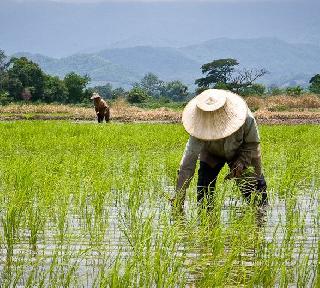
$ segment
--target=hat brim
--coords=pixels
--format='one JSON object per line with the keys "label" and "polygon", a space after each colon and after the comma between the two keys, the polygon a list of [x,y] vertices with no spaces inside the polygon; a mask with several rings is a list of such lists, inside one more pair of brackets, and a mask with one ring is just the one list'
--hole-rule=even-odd
{"label": "hat brim", "polygon": [[224,138],[236,132],[244,123],[248,114],[248,108],[246,102],[238,95],[229,91],[217,89],[210,89],[212,93],[223,93],[226,97],[225,105],[214,111],[210,112],[201,110],[197,106],[197,102],[198,98],[201,94],[191,100],[186,106],[182,115],[182,122],[185,129],[189,134],[199,139],[206,140],[216,140]]}

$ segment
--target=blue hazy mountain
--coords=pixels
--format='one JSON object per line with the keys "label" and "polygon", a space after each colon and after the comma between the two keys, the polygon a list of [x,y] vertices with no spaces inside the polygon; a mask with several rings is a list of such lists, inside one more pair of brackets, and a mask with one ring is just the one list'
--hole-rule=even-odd
{"label": "blue hazy mountain", "polygon": [[180,49],[181,52],[188,57],[200,63],[207,63],[214,59],[227,58],[236,58],[242,67],[251,68],[263,68],[267,69],[269,73],[262,78],[262,82],[269,85],[274,84],[279,86],[286,85],[294,85],[298,84],[305,85],[313,75],[320,72],[320,46],[309,44],[289,43],[273,38],[245,39],[231,39],[222,38],[215,39],[199,44],[188,46]]}
{"label": "blue hazy mountain", "polygon": [[24,52],[14,53],[13,56],[18,57],[24,56],[38,64],[47,74],[59,76],[61,79],[68,73],[73,71],[81,75],[88,75],[91,77],[93,85],[104,84],[108,82],[116,85],[117,86],[129,87],[133,83],[137,81],[143,77],[143,74],[130,69],[126,67],[112,62],[96,54],[76,54],[71,56],[60,58],[55,58],[49,57],[39,54],[33,54]]}
{"label": "blue hazy mountain", "polygon": [[120,65],[131,71],[135,71],[141,75],[150,72],[157,74],[162,80],[172,80],[179,79],[189,84],[192,84],[199,70],[199,62],[187,57],[177,48],[162,47],[158,47],[137,46],[137,47],[111,49],[106,49],[96,54],[107,60]]}
{"label": "blue hazy mountain", "polygon": [[37,63],[48,73],[63,77],[67,72],[74,71],[81,74],[88,74],[92,79],[94,84],[110,82],[117,86],[129,87],[132,83],[140,80],[147,72],[153,72],[163,80],[180,80],[192,86],[196,78],[201,77],[201,65],[216,59],[229,57],[237,59],[242,67],[253,68],[266,68],[270,73],[261,78],[260,82],[268,85],[275,84],[279,86],[290,85],[306,85],[313,75],[320,72],[320,47],[316,45],[289,43],[273,38],[245,39],[234,39],[221,38],[179,48],[142,46],[123,48],[108,48],[94,53],[76,54],[68,57],[54,58],[37,54],[19,53],[15,56],[25,56]]}

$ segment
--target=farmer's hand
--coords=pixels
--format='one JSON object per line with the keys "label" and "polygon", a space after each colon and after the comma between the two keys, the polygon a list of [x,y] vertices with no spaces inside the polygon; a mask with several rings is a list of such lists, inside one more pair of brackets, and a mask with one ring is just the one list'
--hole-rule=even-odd
{"label": "farmer's hand", "polygon": [[233,169],[234,177],[239,178],[244,170],[244,165],[240,162],[237,161],[234,166]]}
{"label": "farmer's hand", "polygon": [[243,164],[239,161],[235,161],[237,162],[234,162],[230,168],[230,172],[226,177],[226,179],[239,178],[243,172],[245,168]]}

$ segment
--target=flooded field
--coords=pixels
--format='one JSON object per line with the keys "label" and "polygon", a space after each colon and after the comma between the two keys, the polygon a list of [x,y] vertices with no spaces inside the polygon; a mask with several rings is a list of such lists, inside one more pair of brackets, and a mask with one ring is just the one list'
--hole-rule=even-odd
{"label": "flooded field", "polygon": [[215,208],[209,212],[197,208],[195,190],[196,176],[188,190],[184,216],[173,215],[168,199],[173,194],[176,175],[182,153],[188,136],[179,124],[118,124],[98,125],[94,123],[81,124],[64,122],[24,122],[0,123],[0,287],[7,287],[228,287],[320,287],[320,205],[319,160],[320,126],[261,126],[263,160],[270,201],[267,207],[257,209],[246,204],[234,182],[222,180],[228,172],[225,166],[217,182]]}

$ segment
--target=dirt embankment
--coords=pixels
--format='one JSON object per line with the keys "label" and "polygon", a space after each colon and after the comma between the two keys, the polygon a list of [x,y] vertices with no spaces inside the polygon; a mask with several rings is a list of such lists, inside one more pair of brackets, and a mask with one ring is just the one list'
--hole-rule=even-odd
{"label": "dirt embankment", "polygon": [[[265,124],[303,124],[305,123],[320,124],[320,98],[314,95],[307,95],[302,97],[276,96],[263,99],[256,97],[250,97],[246,98],[248,105],[254,113],[258,122]],[[13,104],[0,107],[0,120],[74,120],[95,121],[96,117],[93,107],[82,107],[62,105],[36,105],[28,104],[20,105]],[[152,122],[165,122],[176,123],[181,122],[182,111],[175,111],[165,107],[147,110],[130,105],[124,101],[118,101],[112,104],[111,111],[111,120],[125,122],[143,121]]]}

